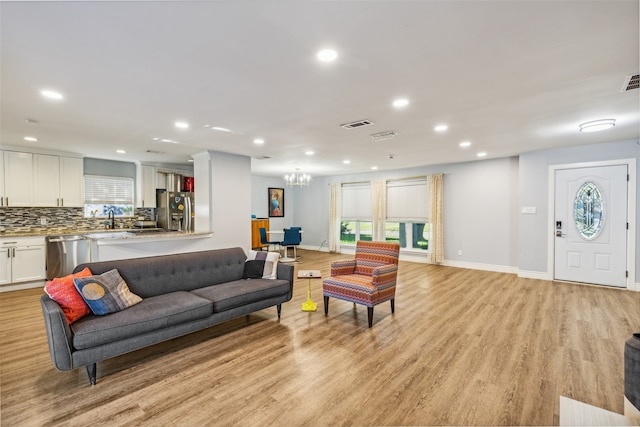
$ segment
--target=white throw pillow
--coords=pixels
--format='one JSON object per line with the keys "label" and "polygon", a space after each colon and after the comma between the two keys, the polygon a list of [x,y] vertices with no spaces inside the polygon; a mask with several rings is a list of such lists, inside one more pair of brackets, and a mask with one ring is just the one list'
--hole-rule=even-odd
{"label": "white throw pillow", "polygon": [[277,279],[277,264],[280,257],[280,254],[276,252],[270,252],[258,251],[250,250],[247,260],[264,260],[265,264],[263,274],[263,279]]}

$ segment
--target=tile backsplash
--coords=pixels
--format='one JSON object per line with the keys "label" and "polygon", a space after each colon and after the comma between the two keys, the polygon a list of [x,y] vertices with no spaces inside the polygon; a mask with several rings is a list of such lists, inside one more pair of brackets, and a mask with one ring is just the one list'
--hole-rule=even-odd
{"label": "tile backsplash", "polygon": [[[10,232],[48,231],[53,232],[96,230],[104,229],[106,218],[83,218],[83,208],[68,208],[52,207],[48,208],[16,207],[2,207],[0,211],[0,228]],[[155,220],[157,210],[153,208],[136,208],[134,217],[116,218],[116,227],[120,227],[120,223],[126,228],[133,228],[134,223],[141,216],[146,220]],[[46,225],[41,224],[45,218]]]}

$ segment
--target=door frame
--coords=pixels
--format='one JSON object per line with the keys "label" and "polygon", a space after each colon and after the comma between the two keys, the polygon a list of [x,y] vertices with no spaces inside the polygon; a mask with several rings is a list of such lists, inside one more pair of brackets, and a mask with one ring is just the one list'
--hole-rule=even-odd
{"label": "door frame", "polygon": [[628,276],[626,280],[626,289],[631,290],[640,291],[640,286],[636,286],[636,253],[636,159],[626,159],[553,165],[549,165],[548,190],[548,223],[547,227],[548,239],[547,238],[548,250],[547,269],[549,280],[554,280],[555,274],[555,192],[556,184],[555,179],[557,170],[622,165],[626,165],[628,170],[629,178],[627,188],[627,215],[628,223],[626,257]]}

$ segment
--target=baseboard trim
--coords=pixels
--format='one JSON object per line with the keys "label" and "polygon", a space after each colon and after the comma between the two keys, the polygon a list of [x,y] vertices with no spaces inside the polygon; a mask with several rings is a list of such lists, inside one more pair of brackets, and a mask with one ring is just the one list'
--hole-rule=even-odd
{"label": "baseboard trim", "polygon": [[518,268],[519,267],[488,264],[449,260],[445,260],[442,265],[446,266],[478,270],[505,273],[514,274],[518,274]]}
{"label": "baseboard trim", "polygon": [[4,285],[0,286],[0,293],[35,288],[44,287],[46,281],[41,281],[27,282],[12,284]]}
{"label": "baseboard trim", "polygon": [[541,280],[552,281],[553,277],[549,274],[546,272],[533,271],[523,270],[519,270],[518,273],[518,277],[525,278]]}

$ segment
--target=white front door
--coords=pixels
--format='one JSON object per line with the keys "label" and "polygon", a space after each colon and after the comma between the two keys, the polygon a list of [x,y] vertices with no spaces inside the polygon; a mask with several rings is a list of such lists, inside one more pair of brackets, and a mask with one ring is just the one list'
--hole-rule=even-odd
{"label": "white front door", "polygon": [[555,179],[555,260],[554,279],[622,287],[626,287],[627,263],[627,165],[607,166],[556,170]]}

